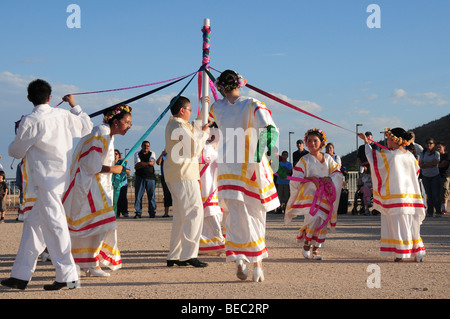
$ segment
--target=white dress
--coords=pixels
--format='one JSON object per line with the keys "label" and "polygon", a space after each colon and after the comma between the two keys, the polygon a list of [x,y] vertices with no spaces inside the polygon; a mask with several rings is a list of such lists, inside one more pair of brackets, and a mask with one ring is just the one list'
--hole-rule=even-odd
{"label": "white dress", "polygon": [[262,158],[261,162],[255,162],[254,158],[260,134],[268,125],[275,127],[270,110],[262,103],[252,98],[240,97],[232,104],[225,98],[214,103],[210,109],[210,119],[216,123],[221,134],[219,145],[218,170],[218,190],[219,204],[223,208],[226,233],[226,241],[225,245],[227,261],[235,261],[241,259],[251,263],[256,262],[268,256],[265,240],[265,229],[266,213],[280,206],[275,185],[273,181],[273,172],[265,155]]}
{"label": "white dress", "polygon": [[374,209],[378,210],[381,214],[381,243],[380,252],[382,256],[393,256],[400,258],[420,257],[425,255],[425,248],[420,235],[420,226],[426,215],[425,208],[418,180],[418,176],[420,169],[417,160],[412,153],[408,152],[404,153],[399,150],[385,150],[377,151],[372,149],[370,145],[366,145],[365,152],[371,166],[371,174],[373,186],[373,197]]}
{"label": "white dress", "polygon": [[204,218],[202,232],[200,239],[199,253],[204,254],[218,254],[224,250],[225,246],[225,240],[222,229],[223,212],[219,205],[217,185],[217,151],[211,143],[207,143],[202,153],[202,160],[200,166],[200,181],[204,213]]}
{"label": "white dress", "polygon": [[[324,154],[324,162],[322,163],[316,158],[309,153],[299,160],[293,170],[293,178],[320,177],[330,177],[334,186],[335,192],[335,200],[331,203],[325,198],[318,198],[316,202],[315,197],[317,188],[313,182],[303,182],[292,180],[290,182],[290,197],[286,208],[285,217],[285,223],[291,222],[294,217],[301,215],[305,215],[304,223],[297,237],[297,241],[307,240],[316,247],[321,247],[326,239],[327,231],[327,226],[334,230],[336,225],[337,217],[338,203],[342,187],[343,180],[343,176],[339,169],[339,165],[335,162],[329,154]],[[315,212],[314,205],[318,205],[318,211],[312,215],[311,209]]]}
{"label": "white dress", "polygon": [[91,133],[80,140],[73,155],[73,161],[70,171],[70,183],[63,197],[63,202],[66,212],[69,229],[72,241],[72,253],[76,263],[82,268],[91,268],[99,266],[100,262],[113,270],[121,268],[121,259],[117,241],[117,224],[114,209],[113,198],[112,173],[100,173],[103,165],[108,166],[114,166],[114,138],[110,136],[110,125],[103,124],[95,127]]}

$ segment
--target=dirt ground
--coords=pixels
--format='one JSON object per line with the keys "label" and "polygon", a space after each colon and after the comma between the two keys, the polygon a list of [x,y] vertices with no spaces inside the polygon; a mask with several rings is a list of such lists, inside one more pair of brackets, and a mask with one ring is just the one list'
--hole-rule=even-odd
{"label": "dirt ground", "polygon": [[[380,216],[339,215],[336,233],[330,233],[322,250],[323,261],[306,260],[301,256],[300,247],[296,242],[295,237],[303,219],[298,218],[288,225],[284,224],[282,215],[268,213],[266,240],[269,258],[264,260],[265,282],[257,283],[251,281],[252,265],[250,269],[249,279],[243,281],[236,279],[234,263],[227,263],[224,256],[207,256],[199,258],[209,263],[207,268],[181,267],[166,267],[166,262],[172,218],[161,218],[163,211],[158,209],[157,218],[151,219],[146,216],[141,219],[123,218],[118,219],[118,239],[122,257],[123,267],[106,278],[82,277],[80,289],[51,292],[43,291],[43,285],[53,282],[55,274],[51,263],[39,261],[33,277],[26,290],[19,291],[0,286],[0,299],[13,299],[17,300],[36,299],[74,300],[83,299],[129,300],[140,299],[155,302],[170,308],[173,300],[183,301],[181,305],[176,303],[176,311],[182,311],[180,307],[213,300],[248,300],[274,302],[281,300],[345,300],[384,300],[397,299],[450,300],[450,218],[449,214],[441,218],[426,218],[420,231],[426,248],[425,262],[406,261],[394,263],[393,258],[379,257]],[[1,242],[0,249],[0,279],[8,278],[13,264],[20,240],[23,223],[15,221],[16,215],[13,211],[6,214],[6,223],[0,225]]]}

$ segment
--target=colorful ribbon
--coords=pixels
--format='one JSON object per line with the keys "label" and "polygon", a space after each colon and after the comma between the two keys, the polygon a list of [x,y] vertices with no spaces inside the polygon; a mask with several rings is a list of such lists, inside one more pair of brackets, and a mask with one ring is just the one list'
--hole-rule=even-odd
{"label": "colorful ribbon", "polygon": [[203,55],[202,64],[203,66],[207,66],[210,62],[210,39],[211,27],[206,25],[202,28],[203,36]]}
{"label": "colorful ribbon", "polygon": [[126,162],[129,157],[137,151],[138,147],[140,147],[142,143],[153,130],[162,119],[165,115],[179,98],[192,81],[196,75],[197,71],[189,81],[179,93],[159,116],[130,150],[128,153],[118,165],[122,165],[123,167],[121,174],[113,174],[112,182],[114,189],[114,209],[117,215],[117,201],[120,193],[120,189],[123,185],[127,177],[126,174]]}
{"label": "colorful ribbon", "polygon": [[[316,190],[312,204],[309,212],[311,216],[315,216],[317,212],[318,212],[320,208],[320,204],[318,203],[320,198],[325,198],[330,207],[328,215],[324,223],[316,230],[321,230],[327,225],[330,220],[332,216],[333,212],[334,203],[336,199],[336,191],[335,187],[333,183],[325,183],[320,179],[316,179],[312,180],[295,177],[291,176],[287,176],[283,179],[305,183],[310,182],[318,182],[319,186]],[[281,177],[278,172],[273,175]]]}

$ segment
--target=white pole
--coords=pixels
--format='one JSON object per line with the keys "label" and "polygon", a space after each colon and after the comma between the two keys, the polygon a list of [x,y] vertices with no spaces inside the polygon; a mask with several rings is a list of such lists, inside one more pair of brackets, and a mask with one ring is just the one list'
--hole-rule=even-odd
{"label": "white pole", "polygon": [[[206,72],[204,70],[202,73],[202,97],[206,97],[209,96],[209,78]],[[209,112],[208,107],[208,105],[203,99],[202,104],[202,124],[204,125],[208,123],[208,116]],[[205,18],[207,19],[204,19],[204,26],[209,28],[210,24],[210,19]],[[203,50],[205,51],[205,39],[203,44],[204,46]]]}

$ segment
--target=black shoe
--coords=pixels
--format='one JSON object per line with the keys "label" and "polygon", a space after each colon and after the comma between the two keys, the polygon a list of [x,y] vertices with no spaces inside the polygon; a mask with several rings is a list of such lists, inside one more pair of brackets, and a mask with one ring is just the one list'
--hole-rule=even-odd
{"label": "black shoe", "polygon": [[206,263],[202,262],[196,258],[192,258],[190,259],[185,261],[186,263],[195,267],[206,267],[209,265]]}
{"label": "black shoe", "polygon": [[25,290],[26,287],[28,283],[28,281],[26,281],[14,278],[11,277],[11,278],[6,279],[1,281],[1,285],[11,288],[23,290]]}
{"label": "black shoe", "polygon": [[77,282],[75,281],[69,283],[63,282],[63,283],[55,281],[52,284],[48,285],[44,285],[44,290],[50,291],[59,290],[65,287],[68,287],[69,289],[73,289],[77,287]]}
{"label": "black shoe", "polygon": [[134,218],[137,219],[137,218],[141,218],[141,215],[136,214]]}
{"label": "black shoe", "polygon": [[179,266],[186,266],[189,264],[185,261],[173,260],[167,260],[167,267],[171,267],[175,265],[175,264]]}

